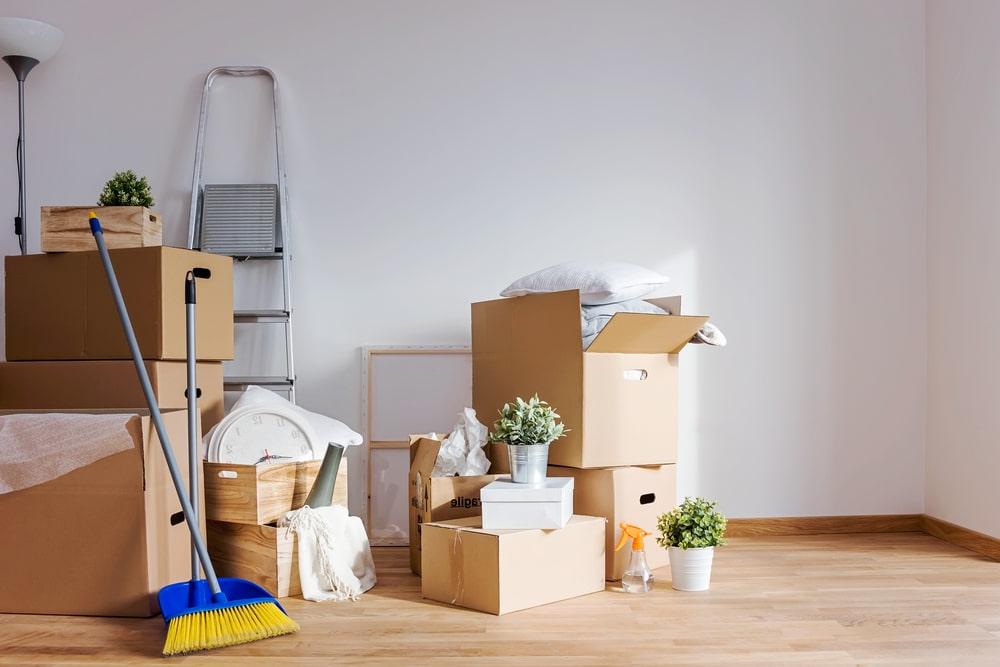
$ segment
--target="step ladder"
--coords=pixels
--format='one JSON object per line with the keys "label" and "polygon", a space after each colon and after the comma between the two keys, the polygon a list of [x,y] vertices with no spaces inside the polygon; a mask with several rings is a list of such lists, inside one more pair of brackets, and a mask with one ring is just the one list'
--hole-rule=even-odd
{"label": "step ladder", "polygon": [[[195,152],[187,248],[231,256],[238,262],[261,261],[281,261],[283,307],[278,309],[259,309],[239,310],[234,313],[234,322],[242,324],[281,324],[284,328],[286,374],[276,376],[262,375],[226,376],[223,383],[226,391],[242,390],[251,385],[258,385],[286,394],[290,401],[295,402],[295,379],[292,334],[292,301],[290,275],[291,256],[283,137],[276,77],[272,70],[258,66],[225,66],[212,69],[206,77],[202,95]],[[203,170],[209,103],[213,84],[219,76],[250,77],[266,77],[270,79],[273,104],[277,184],[205,184]]]}

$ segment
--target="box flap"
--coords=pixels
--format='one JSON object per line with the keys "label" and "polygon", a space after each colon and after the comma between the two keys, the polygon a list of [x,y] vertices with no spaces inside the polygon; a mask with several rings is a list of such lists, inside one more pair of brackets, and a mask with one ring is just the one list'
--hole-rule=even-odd
{"label": "box flap", "polygon": [[426,435],[409,435],[410,447],[410,472],[420,472],[426,477],[430,478],[437,459],[438,454],[441,445],[440,441],[433,439]]}
{"label": "box flap", "polygon": [[493,502],[509,503],[520,502],[558,502],[562,501],[566,493],[572,494],[575,480],[571,477],[551,477],[546,479],[544,484],[537,486],[500,480],[490,483],[481,490],[481,499],[482,503]]}
{"label": "box flap", "polygon": [[616,313],[605,326],[588,348],[586,352],[649,354],[665,353],[674,354],[678,353],[698,330],[710,319],[706,316],[663,315],[640,313]]}
{"label": "box flap", "polygon": [[[482,528],[482,516],[476,516],[451,520],[424,523],[423,526],[433,526],[446,529],[468,531],[487,535],[502,536],[516,533],[552,531],[560,529],[504,529],[488,530]],[[605,524],[607,518],[574,514],[569,520],[567,527],[574,524],[597,521]]]}

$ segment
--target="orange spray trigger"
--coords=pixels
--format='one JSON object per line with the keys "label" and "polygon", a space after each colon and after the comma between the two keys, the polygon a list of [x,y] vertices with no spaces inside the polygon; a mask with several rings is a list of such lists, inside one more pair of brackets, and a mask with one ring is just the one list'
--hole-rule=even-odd
{"label": "orange spray trigger", "polygon": [[621,537],[615,547],[615,551],[619,551],[625,544],[628,538],[632,538],[632,551],[644,551],[644,542],[643,538],[652,534],[637,526],[626,523],[621,523],[620,527],[622,531]]}

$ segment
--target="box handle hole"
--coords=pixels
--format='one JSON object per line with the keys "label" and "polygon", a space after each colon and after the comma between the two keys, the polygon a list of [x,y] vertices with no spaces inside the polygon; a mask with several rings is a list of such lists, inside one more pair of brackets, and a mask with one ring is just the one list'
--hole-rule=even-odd
{"label": "box handle hole", "polygon": [[170,525],[175,526],[179,524],[184,522],[185,518],[182,510],[174,513],[170,517]]}
{"label": "box handle hole", "polygon": [[238,473],[236,471],[226,470],[222,470],[218,472],[218,478],[229,479],[235,479],[238,477]]}
{"label": "box handle hole", "polygon": [[654,503],[656,498],[655,493],[647,493],[640,495],[639,500],[640,505],[645,505]]}
{"label": "box handle hole", "polygon": [[624,379],[634,381],[642,381],[647,379],[648,375],[647,371],[642,369],[629,369],[623,371],[623,375]]}

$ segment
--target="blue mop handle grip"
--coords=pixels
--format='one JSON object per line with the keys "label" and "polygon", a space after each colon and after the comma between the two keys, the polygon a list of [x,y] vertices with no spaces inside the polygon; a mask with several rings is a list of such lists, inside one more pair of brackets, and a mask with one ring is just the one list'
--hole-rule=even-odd
{"label": "blue mop handle grip", "polygon": [[223,595],[208,553],[205,541],[199,530],[197,516],[184,485],[170,442],[141,354],[104,239],[99,219],[91,212],[90,225],[111,290],[122,326],[140,382],[163,452],[177,494],[195,547],[214,598]]}

